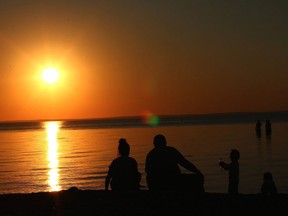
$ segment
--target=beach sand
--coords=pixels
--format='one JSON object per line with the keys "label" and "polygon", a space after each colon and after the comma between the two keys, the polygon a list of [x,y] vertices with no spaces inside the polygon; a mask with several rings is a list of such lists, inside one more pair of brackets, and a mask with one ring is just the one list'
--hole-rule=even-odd
{"label": "beach sand", "polygon": [[156,193],[146,190],[135,192],[116,193],[112,191],[96,190],[79,190],[75,188],[70,189],[57,192],[42,192],[26,194],[6,194],[0,195],[0,215],[11,216],[33,215],[42,216],[51,215],[55,216],[66,215],[110,215],[120,216],[168,215],[239,215],[251,214],[258,215],[288,215],[288,194],[267,195],[257,194],[240,194],[236,196],[231,196],[227,194],[215,193],[206,193],[199,195],[194,195],[189,192],[179,192],[175,191]]}

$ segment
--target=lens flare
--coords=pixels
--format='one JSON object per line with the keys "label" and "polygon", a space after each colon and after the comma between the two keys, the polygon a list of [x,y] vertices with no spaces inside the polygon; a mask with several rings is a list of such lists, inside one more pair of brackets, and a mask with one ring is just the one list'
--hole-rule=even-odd
{"label": "lens flare", "polygon": [[156,115],[155,115],[148,111],[145,111],[142,116],[142,121],[146,124],[147,124],[151,126],[155,126],[159,125],[160,121],[159,117]]}

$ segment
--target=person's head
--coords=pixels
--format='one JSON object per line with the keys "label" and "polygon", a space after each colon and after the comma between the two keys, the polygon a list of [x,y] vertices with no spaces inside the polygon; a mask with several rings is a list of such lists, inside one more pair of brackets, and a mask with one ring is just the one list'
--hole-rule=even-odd
{"label": "person's head", "polygon": [[126,140],[127,139],[122,138],[120,140],[119,138],[118,152],[120,156],[129,156],[130,152],[130,147]]}
{"label": "person's head", "polygon": [[232,149],[230,155],[231,162],[232,161],[236,161],[240,159],[240,152],[238,150],[234,149]]}
{"label": "person's head", "polygon": [[161,147],[165,147],[166,145],[166,139],[164,135],[160,134],[159,134],[155,136],[154,139],[153,143],[156,148]]}
{"label": "person's head", "polygon": [[272,181],[273,179],[272,173],[268,172],[265,172],[263,175],[263,180],[266,181]]}

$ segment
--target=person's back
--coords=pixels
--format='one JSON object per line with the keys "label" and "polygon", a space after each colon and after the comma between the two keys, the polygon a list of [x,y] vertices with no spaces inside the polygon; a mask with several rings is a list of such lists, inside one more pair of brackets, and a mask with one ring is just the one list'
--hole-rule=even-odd
{"label": "person's back", "polygon": [[139,188],[139,179],[138,181],[139,175],[137,165],[137,163],[135,159],[127,156],[122,156],[113,160],[109,168],[111,172],[111,178],[112,176],[111,182],[111,186],[112,190],[138,190]]}
{"label": "person's back", "polygon": [[155,148],[148,153],[146,160],[146,168],[145,168],[147,175],[147,180],[148,188],[151,189],[157,188],[162,189],[166,189],[171,188],[173,189],[177,187],[177,180],[181,172],[178,165],[181,155],[176,149],[172,147],[164,146],[165,147]]}

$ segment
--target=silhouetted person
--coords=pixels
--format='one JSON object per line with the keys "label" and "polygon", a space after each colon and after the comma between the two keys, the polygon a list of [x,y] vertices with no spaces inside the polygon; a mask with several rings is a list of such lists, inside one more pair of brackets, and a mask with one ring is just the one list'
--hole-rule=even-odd
{"label": "silhouetted person", "polygon": [[109,170],[105,180],[105,189],[108,190],[109,188],[109,183],[110,185],[112,190],[122,190],[120,191],[129,190],[139,190],[140,188],[141,173],[138,172],[138,167],[137,163],[135,159],[131,157],[129,157],[130,151],[130,147],[128,143],[127,143],[125,139],[121,138],[119,141],[118,152],[118,157],[112,161],[112,162],[109,167]]}
{"label": "silhouetted person", "polygon": [[261,135],[261,130],[262,124],[260,120],[257,120],[255,127],[255,130],[258,137],[262,136]]}
{"label": "silhouetted person", "polygon": [[240,154],[238,150],[234,149],[232,149],[230,153],[230,158],[231,162],[229,163],[225,163],[224,161],[220,160],[219,162],[219,166],[223,168],[225,171],[229,171],[229,180],[228,193],[233,195],[238,194],[239,176],[239,165],[238,161],[240,158]]}
{"label": "silhouetted person", "polygon": [[263,175],[263,183],[261,187],[261,193],[264,194],[275,194],[277,193],[277,189],[274,181],[273,178],[272,174],[269,172],[265,172]]}
{"label": "silhouetted person", "polygon": [[151,190],[157,191],[162,190],[177,190],[181,188],[181,182],[179,182],[181,179],[181,171],[179,165],[194,173],[200,180],[203,187],[204,180],[204,176],[197,168],[197,167],[187,160],[176,148],[172,147],[166,145],[166,139],[164,135],[159,134],[155,136],[153,141],[154,147],[146,156],[146,162],[145,166],[147,185],[150,191]]}
{"label": "silhouetted person", "polygon": [[271,124],[270,120],[266,120],[265,125],[266,135],[270,135],[272,131],[272,122]]}

